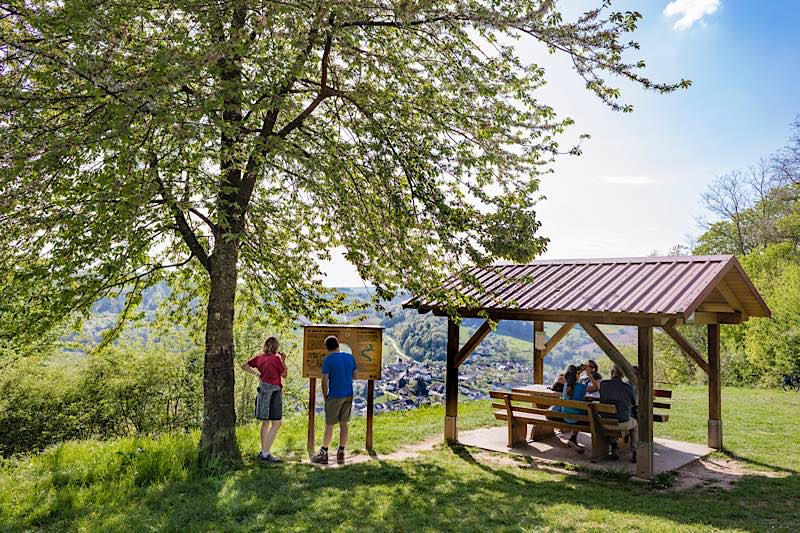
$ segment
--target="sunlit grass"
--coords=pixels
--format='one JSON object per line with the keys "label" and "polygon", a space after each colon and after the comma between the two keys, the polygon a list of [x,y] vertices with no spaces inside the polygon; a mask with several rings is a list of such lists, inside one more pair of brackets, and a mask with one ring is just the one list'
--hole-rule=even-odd
{"label": "sunlit grass", "polygon": [[[244,460],[241,465],[199,464],[196,455],[197,433],[61,444],[38,455],[7,460],[0,475],[0,530],[200,530],[375,531],[614,530],[676,531],[792,529],[800,520],[800,462],[795,451],[800,435],[794,414],[800,404],[800,395],[778,391],[724,389],[725,446],[753,468],[784,470],[780,479],[746,475],[731,492],[700,488],[684,493],[654,491],[648,484],[612,479],[557,474],[533,468],[523,463],[502,466],[476,461],[470,449],[441,447],[414,460],[363,463],[325,471],[296,461],[305,456],[306,430],[304,417],[288,419],[274,450],[291,461],[279,466],[263,466],[253,459],[258,449],[257,424],[239,429],[239,440]],[[411,443],[442,435],[443,409],[439,406],[412,411],[379,415],[375,420],[375,448],[385,453]],[[707,397],[704,387],[678,387],[669,423],[656,425],[658,436],[705,443]],[[470,402],[459,405],[461,430],[494,423],[487,402]],[[355,419],[351,449],[363,448],[364,420]]]}

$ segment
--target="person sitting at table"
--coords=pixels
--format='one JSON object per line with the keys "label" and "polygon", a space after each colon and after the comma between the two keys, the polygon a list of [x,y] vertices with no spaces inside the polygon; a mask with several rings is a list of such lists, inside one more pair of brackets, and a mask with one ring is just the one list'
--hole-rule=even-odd
{"label": "person sitting at table", "polygon": [[561,393],[563,390],[565,382],[565,373],[569,370],[570,366],[574,368],[574,365],[570,365],[564,372],[560,372],[553,383],[550,387],[551,390]]}
{"label": "person sitting at table", "polygon": [[[579,368],[571,364],[564,374],[564,386],[562,394],[562,399],[582,401],[588,388],[587,385],[578,381],[578,374]],[[566,414],[576,414],[585,415],[587,411],[570,407],[552,406],[550,410]],[[578,431],[572,431],[568,442],[568,446],[574,449],[580,454],[584,453],[585,449],[577,442]],[[574,419],[564,418],[564,423],[573,424],[578,421]],[[596,382],[591,385],[594,390],[597,386]]]}
{"label": "person sitting at table", "polygon": [[589,359],[582,365],[586,372],[586,373],[580,376],[580,381],[584,383],[588,386],[592,381],[590,377],[594,379],[598,383],[603,379],[601,375],[598,370],[598,366],[595,360]]}
{"label": "person sitting at table", "polygon": [[593,360],[589,359],[579,367],[579,381],[587,386],[586,398],[589,399],[595,400],[599,398],[599,383],[602,379],[602,375],[598,371],[597,363]]}
{"label": "person sitting at table", "polygon": [[[636,452],[634,447],[637,439],[637,420],[631,416],[636,407],[636,398],[634,390],[630,383],[622,381],[623,373],[622,369],[615,365],[612,370],[611,378],[600,383],[600,403],[615,405],[617,413],[615,417],[604,420],[602,425],[604,430],[619,432],[625,434],[631,444],[632,456],[632,461],[636,461]],[[614,460],[618,459],[616,439],[612,439],[609,457]]]}

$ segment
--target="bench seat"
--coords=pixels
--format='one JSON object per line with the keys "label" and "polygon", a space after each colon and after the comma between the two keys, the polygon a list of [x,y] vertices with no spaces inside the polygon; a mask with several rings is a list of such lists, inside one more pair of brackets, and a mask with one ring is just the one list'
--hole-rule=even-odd
{"label": "bench seat", "polygon": [[[544,415],[519,412],[515,410],[512,415],[516,419],[525,423],[534,425],[541,424],[561,429],[571,430],[585,432],[590,432],[590,427],[587,423],[583,424],[577,423],[569,423],[559,420],[548,419]],[[507,410],[496,410],[494,413],[495,418],[499,420],[507,420]],[[566,415],[569,416],[581,416],[579,415]]]}

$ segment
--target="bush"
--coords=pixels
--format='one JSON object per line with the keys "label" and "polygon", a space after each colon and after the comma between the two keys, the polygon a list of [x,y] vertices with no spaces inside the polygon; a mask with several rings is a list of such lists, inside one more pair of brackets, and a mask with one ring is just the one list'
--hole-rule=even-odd
{"label": "bush", "polygon": [[200,426],[202,411],[202,368],[195,352],[182,350],[180,346],[164,347],[122,342],[91,356],[56,354],[45,357],[22,359],[5,369],[0,378],[0,454],[5,455],[39,449],[58,442],[74,439],[154,434],[177,430],[185,430]]}

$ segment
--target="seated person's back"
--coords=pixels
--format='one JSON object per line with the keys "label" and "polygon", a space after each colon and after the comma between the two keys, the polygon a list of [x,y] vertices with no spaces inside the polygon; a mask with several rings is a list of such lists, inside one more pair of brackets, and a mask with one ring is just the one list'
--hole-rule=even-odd
{"label": "seated person's back", "polygon": [[622,371],[616,365],[612,371],[612,377],[607,380],[603,380],[600,384],[600,403],[615,405],[617,412],[616,419],[620,422],[627,422],[631,417],[632,410],[636,405],[636,399],[633,388],[629,383],[622,381]]}

